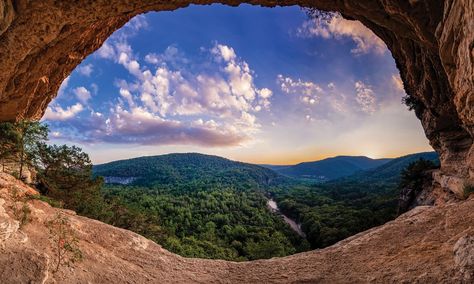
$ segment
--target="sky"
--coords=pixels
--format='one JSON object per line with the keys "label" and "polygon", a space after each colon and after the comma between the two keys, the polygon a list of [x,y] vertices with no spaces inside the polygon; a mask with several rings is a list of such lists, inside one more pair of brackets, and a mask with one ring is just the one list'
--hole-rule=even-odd
{"label": "sky", "polygon": [[137,16],[107,39],[103,46],[84,60],[61,85],[56,98],[47,108],[43,121],[49,125],[51,143],[77,145],[90,155],[93,162],[98,163],[134,157],[179,152],[197,152],[217,155],[244,162],[274,164],[292,164],[340,155],[365,155],[373,158],[402,156],[406,154],[431,150],[419,121],[401,102],[405,92],[393,58],[383,42],[359,22],[346,20],[334,13],[328,20],[312,19],[299,7],[268,8],[246,5],[231,7],[215,4],[208,6],[192,6],[170,12],[151,12]]}

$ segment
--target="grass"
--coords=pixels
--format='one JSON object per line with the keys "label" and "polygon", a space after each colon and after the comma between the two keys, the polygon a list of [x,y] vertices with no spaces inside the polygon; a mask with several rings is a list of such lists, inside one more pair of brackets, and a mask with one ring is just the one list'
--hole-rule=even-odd
{"label": "grass", "polygon": [[33,195],[29,198],[39,200],[47,203],[53,207],[58,208],[63,208],[63,202],[53,199],[43,195]]}

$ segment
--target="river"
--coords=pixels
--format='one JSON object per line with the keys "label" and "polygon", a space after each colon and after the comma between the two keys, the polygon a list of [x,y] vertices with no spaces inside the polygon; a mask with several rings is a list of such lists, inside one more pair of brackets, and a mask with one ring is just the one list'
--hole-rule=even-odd
{"label": "river", "polygon": [[272,199],[268,199],[267,204],[268,207],[271,211],[276,213],[282,216],[285,222],[299,235],[304,238],[306,237],[305,233],[301,230],[301,225],[297,223],[292,219],[283,214],[278,207],[277,203]]}

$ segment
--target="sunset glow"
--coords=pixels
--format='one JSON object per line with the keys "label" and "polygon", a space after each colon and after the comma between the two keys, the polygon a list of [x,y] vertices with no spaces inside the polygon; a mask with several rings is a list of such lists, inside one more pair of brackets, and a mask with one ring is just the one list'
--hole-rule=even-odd
{"label": "sunset glow", "polygon": [[243,5],[236,7],[212,5],[190,7],[171,12],[148,13],[136,17],[109,38],[102,47],[83,61],[63,83],[57,98],[49,105],[43,120],[49,124],[53,134],[52,142],[76,144],[88,152],[95,163],[140,156],[179,152],[200,152],[253,163],[278,164],[292,164],[340,155],[364,155],[372,158],[395,157],[411,153],[432,150],[425,137],[419,120],[400,102],[405,92],[393,59],[383,42],[359,22],[345,20],[336,16],[328,21],[310,19],[300,7],[266,8]]}

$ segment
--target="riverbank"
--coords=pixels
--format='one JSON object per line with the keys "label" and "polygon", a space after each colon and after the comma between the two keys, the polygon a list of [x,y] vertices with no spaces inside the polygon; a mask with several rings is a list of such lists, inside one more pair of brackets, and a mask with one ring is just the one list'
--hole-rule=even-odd
{"label": "riverbank", "polygon": [[304,238],[306,238],[306,237],[305,233],[301,230],[301,224],[299,224],[294,220],[283,214],[278,207],[277,203],[272,199],[271,198],[267,200],[267,205],[270,210],[275,213],[279,214],[290,227],[299,235]]}

